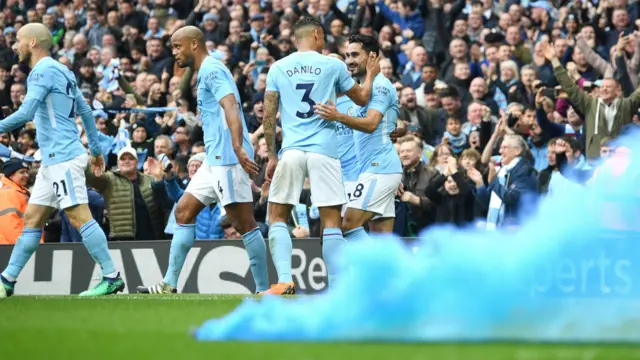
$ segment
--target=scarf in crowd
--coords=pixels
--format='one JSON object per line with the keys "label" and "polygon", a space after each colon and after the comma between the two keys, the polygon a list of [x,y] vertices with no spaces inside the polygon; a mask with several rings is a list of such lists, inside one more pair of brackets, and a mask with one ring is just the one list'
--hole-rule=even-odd
{"label": "scarf in crowd", "polygon": [[457,136],[452,135],[452,134],[447,131],[444,133],[444,137],[448,138],[449,139],[449,143],[452,147],[455,154],[459,154],[463,151],[467,144],[467,136],[462,132]]}
{"label": "scarf in crowd", "polygon": [[102,75],[103,77],[101,83],[100,81],[100,86],[104,88],[109,92],[113,92],[119,88],[118,80],[119,74],[119,59],[112,59],[109,65],[103,70]]}
{"label": "scarf in crowd", "polygon": [[162,113],[171,111],[175,111],[178,109],[175,107],[157,107],[135,108],[125,108],[119,107],[121,108],[105,108],[104,110],[110,114],[129,113],[143,113],[147,114]]}
{"label": "scarf in crowd", "polygon": [[[488,210],[486,228],[488,230],[494,230],[503,223],[505,214],[505,208],[502,200],[493,190],[490,195],[489,212]],[[502,167],[497,174],[497,178],[501,186],[505,186],[508,181],[509,173],[517,164],[520,160],[519,157],[512,160],[510,164]]]}

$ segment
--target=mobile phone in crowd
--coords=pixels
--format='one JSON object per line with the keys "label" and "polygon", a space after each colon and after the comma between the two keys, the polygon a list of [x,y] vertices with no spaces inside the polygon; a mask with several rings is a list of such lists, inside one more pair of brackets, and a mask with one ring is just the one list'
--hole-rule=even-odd
{"label": "mobile phone in crowd", "polygon": [[541,95],[544,97],[546,97],[552,100],[554,100],[557,98],[558,94],[558,90],[554,88],[546,88],[541,91]]}
{"label": "mobile phone in crowd", "polygon": [[165,170],[163,170],[167,173],[169,173],[172,169],[172,164],[169,159],[165,154],[161,154],[157,155],[157,160],[163,163]]}

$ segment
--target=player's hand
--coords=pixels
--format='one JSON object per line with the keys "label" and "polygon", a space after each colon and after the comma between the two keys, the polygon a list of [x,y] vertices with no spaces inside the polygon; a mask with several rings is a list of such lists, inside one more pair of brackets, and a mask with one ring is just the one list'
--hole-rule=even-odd
{"label": "player's hand", "polygon": [[105,163],[103,155],[100,155],[95,157],[91,157],[91,162],[93,169],[94,175],[97,177],[103,176],[105,168]]}
{"label": "player's hand", "polygon": [[334,121],[338,120],[340,114],[335,106],[330,99],[327,104],[318,103],[314,106],[315,110],[315,113],[325,120]]}
{"label": "player's hand", "polygon": [[247,152],[242,148],[235,152],[239,162],[244,170],[246,172],[250,175],[257,175],[259,172],[259,166],[249,157]]}
{"label": "player's hand", "polygon": [[380,72],[380,57],[375,53],[370,51],[369,55],[366,68],[367,70],[367,74],[371,74],[373,77],[377,76]]}
{"label": "player's hand", "polygon": [[396,192],[396,196],[402,196],[404,192],[404,186],[401,182]]}
{"label": "player's hand", "polygon": [[266,171],[265,175],[268,183],[271,183],[272,180],[276,169],[278,164],[278,160],[277,157],[274,157],[270,156],[268,162]]}

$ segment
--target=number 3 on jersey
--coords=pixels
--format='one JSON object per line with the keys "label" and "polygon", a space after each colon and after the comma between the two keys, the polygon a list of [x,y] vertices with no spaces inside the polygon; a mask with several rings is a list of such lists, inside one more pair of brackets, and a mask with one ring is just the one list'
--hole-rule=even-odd
{"label": "number 3 on jersey", "polygon": [[304,93],[302,97],[301,102],[306,103],[309,107],[309,111],[304,113],[299,111],[296,112],[296,116],[300,118],[305,119],[310,118],[314,113],[314,106],[316,105],[315,101],[310,98],[310,95],[314,85],[314,83],[301,83],[296,85],[296,90],[304,90]]}

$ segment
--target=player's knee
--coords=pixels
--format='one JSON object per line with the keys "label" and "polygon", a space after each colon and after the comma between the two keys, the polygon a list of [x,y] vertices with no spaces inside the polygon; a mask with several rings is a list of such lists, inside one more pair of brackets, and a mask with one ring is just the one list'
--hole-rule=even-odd
{"label": "player's knee", "polygon": [[279,222],[287,222],[288,218],[289,212],[290,211],[288,206],[282,204],[270,203],[268,211],[269,211],[269,223],[272,224]]}
{"label": "player's knee", "polygon": [[37,218],[39,217],[25,215],[24,228],[40,228],[44,227],[45,223],[44,219]]}
{"label": "player's knee", "polygon": [[81,204],[65,209],[65,212],[71,224],[75,229],[79,229],[85,224],[89,221],[93,219],[93,217],[87,205],[85,204]]}
{"label": "player's knee", "polygon": [[44,227],[47,218],[49,214],[49,212],[42,209],[38,206],[31,206],[30,204],[27,208],[24,219],[24,228],[40,228]]}
{"label": "player's knee", "polygon": [[[239,207],[233,211],[234,225],[235,229],[241,234],[244,234],[258,227],[251,207],[243,208]],[[226,213],[231,214],[229,211]]]}
{"label": "player's knee", "polygon": [[193,209],[183,203],[179,203],[174,212],[175,217],[177,224],[195,224],[196,215],[193,210]]}

